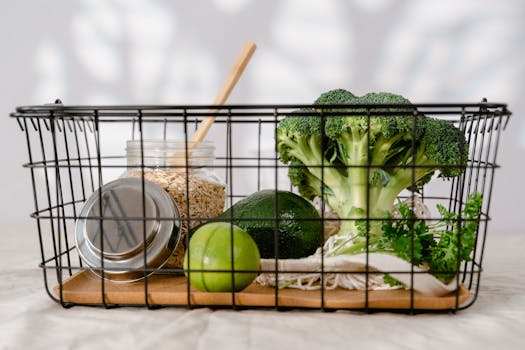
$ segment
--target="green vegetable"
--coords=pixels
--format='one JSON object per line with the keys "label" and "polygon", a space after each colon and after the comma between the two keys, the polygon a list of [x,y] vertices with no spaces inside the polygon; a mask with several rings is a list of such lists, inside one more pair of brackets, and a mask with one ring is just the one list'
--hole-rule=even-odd
{"label": "green vegetable", "polygon": [[[427,117],[421,114],[414,118],[414,107],[394,107],[398,104],[410,105],[409,101],[401,96],[388,93],[372,93],[359,97],[343,89],[337,89],[323,94],[316,100],[314,109],[299,110],[284,118],[279,124],[276,135],[277,149],[282,162],[290,165],[288,175],[292,183],[305,198],[323,197],[329,206],[343,219],[339,235],[356,235],[358,231],[356,220],[367,218],[388,218],[397,196],[405,189],[416,190],[428,182],[437,170],[443,178],[459,176],[465,170],[468,148],[463,133],[451,123]],[[387,104],[394,105],[389,107],[381,106],[370,108],[368,117],[366,108],[346,108],[322,107],[327,104],[343,104],[368,105]],[[381,228],[377,221],[370,225],[370,235],[381,235]],[[319,117],[320,112],[327,117],[323,119]]]}
{"label": "green vegetable", "polygon": [[278,239],[279,249],[278,254],[280,258],[300,258],[313,254],[322,243],[323,239],[320,216],[314,206],[302,197],[287,191],[261,190],[239,201],[212,221],[231,221],[236,225],[245,230],[255,241],[259,249],[262,258],[275,258],[275,228],[278,227]]}
{"label": "green vegetable", "polygon": [[[460,217],[438,206],[443,220],[437,224],[428,226],[423,220],[418,219],[406,204],[400,204],[398,208],[403,219],[395,220],[390,217],[394,203],[404,189],[416,191],[423,187],[437,171],[440,177],[449,178],[461,175],[467,166],[468,147],[464,134],[450,122],[431,118],[419,113],[404,97],[389,93],[371,93],[358,97],[343,89],[336,89],[322,94],[315,102],[313,108],[298,110],[287,116],[279,123],[276,134],[277,151],[282,162],[290,165],[288,175],[292,183],[305,198],[322,197],[342,220],[339,233],[342,243],[332,251],[331,255],[371,252],[384,252],[393,254],[415,265],[427,265],[435,276],[446,282],[452,278],[461,261],[468,261],[474,244],[482,198],[478,193],[468,199]],[[389,275],[386,280],[393,284],[394,279]],[[338,106],[343,104],[355,106]]]}
{"label": "green vegetable", "polygon": [[[240,291],[252,283],[260,269],[260,256],[257,246],[251,237],[239,227],[226,223],[215,222],[202,225],[195,231],[190,240],[184,259],[184,269],[203,270],[197,271],[185,272],[191,284],[199,290],[209,292],[221,292]],[[233,237],[233,267],[236,273],[230,272],[232,268],[232,235]]]}
{"label": "green vegetable", "polygon": [[[450,281],[457,272],[461,262],[469,261],[475,242],[476,232],[478,227],[482,198],[478,192],[468,197],[460,216],[452,212],[448,212],[444,206],[436,205],[443,218],[435,224],[427,225],[425,221],[417,218],[407,204],[400,202],[397,207],[402,218],[385,220],[381,221],[382,235],[368,237],[368,252],[390,253],[410,262],[414,265],[427,265],[433,275],[446,283]],[[359,233],[332,253],[332,255],[365,253],[367,250],[366,246],[367,224],[365,220],[361,220],[356,223]],[[388,274],[384,281],[392,285],[400,284]]]}
{"label": "green vegetable", "polygon": [[479,215],[482,203],[482,197],[478,192],[467,199],[461,214],[461,218],[454,213],[449,213],[443,205],[438,205],[438,209],[443,217],[443,220],[433,225],[429,226],[429,232],[440,237],[438,244],[430,250],[430,256],[427,262],[431,270],[442,280],[448,280],[454,276],[453,271],[457,270],[458,265],[458,256],[460,261],[470,261],[470,255],[474,247],[479,220]]}

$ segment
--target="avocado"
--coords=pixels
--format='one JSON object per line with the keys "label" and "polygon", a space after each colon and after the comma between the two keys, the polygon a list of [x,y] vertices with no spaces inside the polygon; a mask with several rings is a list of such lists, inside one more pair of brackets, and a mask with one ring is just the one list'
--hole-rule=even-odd
{"label": "avocado", "polygon": [[[323,242],[321,219],[315,207],[307,200],[291,192],[271,190],[261,190],[239,201],[212,221],[232,222],[250,234],[258,246],[262,258],[275,258],[275,228],[278,227],[278,257],[282,259],[299,258],[312,255]],[[277,203],[277,211],[275,207]]]}

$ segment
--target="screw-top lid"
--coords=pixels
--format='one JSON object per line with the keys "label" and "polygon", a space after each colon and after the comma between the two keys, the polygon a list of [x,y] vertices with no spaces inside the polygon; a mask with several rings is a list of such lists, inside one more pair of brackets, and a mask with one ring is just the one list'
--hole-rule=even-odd
{"label": "screw-top lid", "polygon": [[[180,239],[181,220],[179,211],[173,199],[158,185],[152,182],[138,178],[122,178],[104,185],[90,196],[84,205],[77,221],[75,231],[76,245],[82,260],[97,274],[101,276],[103,268],[105,278],[112,280],[137,280],[143,278],[162,266],[173,252]],[[142,269],[151,269],[152,271],[139,271]]]}

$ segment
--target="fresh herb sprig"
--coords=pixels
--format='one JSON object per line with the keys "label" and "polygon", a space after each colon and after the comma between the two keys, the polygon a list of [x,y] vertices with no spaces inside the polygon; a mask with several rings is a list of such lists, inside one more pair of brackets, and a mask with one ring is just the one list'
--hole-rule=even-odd
{"label": "fresh herb sprig", "polygon": [[438,244],[430,250],[430,254],[426,261],[432,273],[441,280],[446,282],[453,278],[461,262],[470,261],[470,256],[473,250],[475,243],[476,233],[479,223],[479,218],[482,202],[482,197],[480,193],[475,193],[468,198],[460,215],[447,211],[445,207],[441,205],[436,206],[443,219],[433,225],[429,226],[429,231],[439,238]]}
{"label": "fresh herb sprig", "polygon": [[[351,239],[352,242],[346,242],[342,248],[334,251],[331,255],[368,253],[387,253],[392,254],[417,266],[427,266],[431,274],[445,283],[449,282],[455,275],[461,262],[470,261],[475,242],[482,202],[482,195],[474,192],[467,200],[460,214],[450,212],[441,204],[436,205],[441,217],[438,222],[427,225],[425,220],[417,217],[406,203],[400,201],[397,207],[400,217],[380,221],[381,229],[381,234],[369,235],[367,241],[367,233],[372,225],[379,224],[373,221],[360,220],[356,223],[358,234]],[[391,285],[399,285],[398,281],[386,274],[385,281]]]}

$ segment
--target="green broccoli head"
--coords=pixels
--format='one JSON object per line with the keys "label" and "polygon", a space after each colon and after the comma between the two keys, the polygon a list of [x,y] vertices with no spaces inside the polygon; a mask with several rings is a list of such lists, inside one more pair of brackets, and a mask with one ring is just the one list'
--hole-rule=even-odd
{"label": "green broccoli head", "polygon": [[422,142],[422,147],[424,147],[424,153],[430,162],[434,162],[441,173],[441,176],[449,178],[458,176],[464,172],[467,163],[468,155],[468,147],[464,133],[451,123],[447,121],[429,118],[425,119],[425,130]]}
{"label": "green broccoli head", "polygon": [[[416,133],[419,137],[422,129],[413,124],[413,109],[405,106],[400,108],[390,107],[373,107],[376,105],[410,105],[410,101],[399,95],[388,93],[370,93],[361,97],[357,97],[348,91],[341,89],[336,89],[323,94],[316,100],[316,104],[345,104],[366,105],[366,109],[357,107],[344,109],[332,109],[333,112],[337,112],[338,115],[331,118],[327,118],[325,129],[326,134],[334,140],[338,139],[341,135],[352,131],[354,137],[359,134],[368,136],[373,143],[377,137],[382,136],[388,139],[400,135],[404,135],[404,139],[409,139],[413,128],[416,127]],[[347,112],[349,115],[341,115],[341,112]],[[325,114],[329,114],[330,110],[325,110]]]}
{"label": "green broccoli head", "polygon": [[306,108],[291,112],[287,117],[280,121],[278,128],[278,130],[284,130],[288,133],[292,133],[297,135],[306,136],[320,134],[321,130],[321,125],[320,120],[315,110],[310,108]]}
{"label": "green broccoli head", "polygon": [[277,149],[281,161],[286,164],[292,161],[299,161],[298,156],[303,155],[308,152],[310,137],[321,137],[321,119],[312,114],[316,114],[315,110],[311,109],[302,109],[293,112],[285,118],[279,122],[277,129]]}
{"label": "green broccoli head", "polygon": [[[444,177],[458,176],[463,172],[467,163],[468,147],[463,133],[451,123],[425,116],[403,96],[389,93],[371,93],[358,97],[342,88],[323,93],[315,102],[314,107],[293,112],[279,123],[276,134],[277,140],[277,150],[283,163],[290,164],[289,175],[291,182],[305,198],[323,197],[333,210],[342,218],[349,218],[352,212],[361,212],[372,217],[384,217],[389,214],[397,197],[405,189],[416,190],[428,182],[437,170]],[[346,219],[342,223],[340,234],[355,232],[355,222]],[[339,104],[347,105],[340,108],[335,107]]]}
{"label": "green broccoli head", "polygon": [[[403,139],[407,140],[412,138],[412,136],[421,137],[423,130],[420,122],[413,117],[415,108],[411,107],[411,102],[403,96],[384,92],[378,93],[368,93],[359,99],[359,104],[376,105],[403,105],[403,107],[373,107],[369,109],[373,112],[372,119],[378,119],[378,123],[381,124],[381,132],[384,137],[388,139],[396,136],[403,135]],[[424,116],[419,117],[424,118]]]}
{"label": "green broccoli head", "polygon": [[328,91],[322,94],[315,100],[314,104],[318,105],[329,104],[352,104],[358,98],[354,94],[344,89],[336,89]]}
{"label": "green broccoli head", "polygon": [[[334,140],[336,140],[343,134],[347,133],[350,128],[363,129],[367,127],[367,120],[363,117],[365,114],[365,109],[351,109],[353,110],[334,108],[319,108],[320,113],[325,117],[325,132],[328,137]],[[330,105],[353,104],[358,104],[358,97],[346,90],[342,89],[335,89],[324,93],[319,96],[314,103],[316,105]],[[357,113],[361,113],[361,115],[346,116],[342,113],[349,112]]]}
{"label": "green broccoli head", "polygon": [[[325,132],[328,137],[337,141],[343,135],[351,135],[351,131],[354,131],[354,137],[358,134],[368,131],[368,119],[366,113],[366,109],[362,108],[322,108],[321,110],[326,118],[325,125]],[[314,103],[316,105],[322,105],[331,104],[335,105],[342,104],[361,104],[360,99],[350,92],[343,89],[335,89],[322,94],[319,97]],[[371,130],[375,129],[375,125],[371,125]],[[370,121],[374,124],[374,120]]]}
{"label": "green broccoli head", "polygon": [[405,104],[409,105],[412,103],[407,99],[400,95],[384,92],[377,93],[369,93],[365,95],[360,98],[363,104],[378,105],[382,104],[386,105]]}

